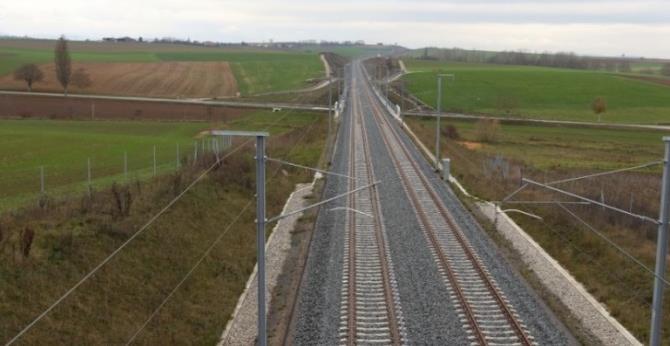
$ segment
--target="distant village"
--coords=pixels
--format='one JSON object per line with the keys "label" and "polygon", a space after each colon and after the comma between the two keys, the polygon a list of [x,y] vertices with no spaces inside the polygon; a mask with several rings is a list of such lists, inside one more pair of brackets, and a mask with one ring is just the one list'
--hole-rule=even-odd
{"label": "distant village", "polygon": [[[103,42],[123,43],[134,42],[140,43],[144,42],[149,43],[160,43],[190,45],[212,47],[244,46],[264,48],[270,48],[289,49],[313,46],[364,46],[369,45],[363,40],[347,41],[307,40],[288,42],[277,42],[270,40],[263,42],[227,42],[201,41],[188,39],[166,38],[160,38],[146,39],[142,37],[133,38],[135,37],[123,36],[125,37],[102,37]],[[377,46],[386,46],[380,42],[375,44]]]}

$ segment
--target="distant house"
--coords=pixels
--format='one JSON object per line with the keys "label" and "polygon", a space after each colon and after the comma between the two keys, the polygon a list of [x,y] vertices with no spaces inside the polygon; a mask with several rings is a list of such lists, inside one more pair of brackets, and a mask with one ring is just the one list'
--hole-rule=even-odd
{"label": "distant house", "polygon": [[127,37],[121,37],[117,38],[113,37],[103,37],[103,42],[137,42],[137,40],[133,38],[129,37],[125,36]]}

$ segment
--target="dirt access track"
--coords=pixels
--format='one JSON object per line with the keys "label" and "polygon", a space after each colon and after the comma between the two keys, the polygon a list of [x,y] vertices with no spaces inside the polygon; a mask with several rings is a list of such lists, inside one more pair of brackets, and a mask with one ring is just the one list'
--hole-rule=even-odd
{"label": "dirt access track", "polygon": [[239,108],[192,104],[182,104],[174,102],[157,102],[74,98],[70,97],[50,97],[26,95],[0,95],[0,118],[48,119],[87,120],[151,120],[180,121],[207,121],[211,122],[228,121],[254,110],[250,108]]}
{"label": "dirt access track", "polygon": [[[168,97],[181,98],[207,98],[229,96],[235,96],[238,90],[236,80],[230,66],[227,62],[156,62],[154,63],[73,63],[72,70],[82,68],[89,74],[92,84],[89,88],[82,89],[72,86],[68,90],[74,93],[134,96]],[[33,85],[34,91],[47,92],[61,92],[62,88],[55,77],[55,67],[53,63],[39,66],[44,73],[44,80]],[[26,90],[26,82],[14,80],[13,75],[11,74],[0,77],[0,89],[9,90]]]}

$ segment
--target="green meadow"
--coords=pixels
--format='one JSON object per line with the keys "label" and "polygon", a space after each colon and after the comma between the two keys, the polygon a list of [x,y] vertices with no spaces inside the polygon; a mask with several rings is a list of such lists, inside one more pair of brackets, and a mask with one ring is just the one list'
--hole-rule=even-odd
{"label": "green meadow", "polygon": [[516,66],[407,60],[406,63],[411,73],[404,77],[410,91],[429,105],[435,105],[437,96],[436,74],[455,74],[455,80],[444,80],[443,91],[443,109],[450,111],[543,119],[593,122],[599,120],[591,109],[591,104],[596,97],[604,97],[607,103],[607,110],[602,116],[602,122],[654,124],[670,124],[670,87],[650,82],[630,78],[620,74],[577,70],[522,66]]}
{"label": "green meadow", "polygon": [[[37,120],[0,120],[0,199],[0,209],[19,205],[27,200],[36,198],[40,191],[40,169],[44,167],[46,192],[51,195],[83,192],[87,187],[87,161],[91,160],[92,185],[97,188],[107,186],[116,181],[125,181],[129,179],[145,179],[153,176],[153,149],[155,145],[158,174],[175,171],[177,164],[177,150],[181,161],[193,156],[196,144],[201,154],[203,141],[198,134],[210,128],[210,123],[193,122],[71,121]],[[319,117],[315,114],[300,112],[291,113],[281,123],[275,124],[277,117],[285,114],[266,111],[257,111],[222,124],[216,124],[216,128],[239,130],[254,130],[267,128],[272,136],[280,135],[312,123]],[[127,154],[129,177],[124,176],[124,154]],[[210,147],[210,142],[205,141],[206,147]]]}

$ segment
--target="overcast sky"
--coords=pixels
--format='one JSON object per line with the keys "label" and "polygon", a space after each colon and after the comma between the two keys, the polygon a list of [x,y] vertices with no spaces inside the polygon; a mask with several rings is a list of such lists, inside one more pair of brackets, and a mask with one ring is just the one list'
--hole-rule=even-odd
{"label": "overcast sky", "polygon": [[171,37],[218,41],[278,41],[316,39],[396,43],[413,48],[432,46],[470,48],[497,50],[523,49],[531,51],[572,51],[582,54],[642,56],[670,58],[670,1],[602,0],[581,1],[569,0],[475,0],[471,1],[403,0],[346,0],[328,1],[306,0],[29,0],[0,2],[0,34],[54,37],[63,34],[72,38],[99,39],[103,36]]}

